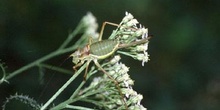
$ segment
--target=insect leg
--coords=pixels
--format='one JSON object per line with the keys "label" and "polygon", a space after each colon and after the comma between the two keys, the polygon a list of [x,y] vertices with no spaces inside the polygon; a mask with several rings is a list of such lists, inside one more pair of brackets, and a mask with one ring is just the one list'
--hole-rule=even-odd
{"label": "insect leg", "polygon": [[105,71],[98,62],[97,60],[93,60],[96,66],[101,69],[101,71],[109,77],[115,84],[118,90],[120,95],[121,95],[121,99],[123,102],[125,106],[126,110],[128,110],[127,104],[126,103],[124,99],[124,97],[121,90],[119,86],[119,83]]}
{"label": "insect leg", "polygon": [[86,69],[84,75],[84,81],[86,81],[87,74],[88,72],[88,68],[91,61],[88,61],[86,65]]}
{"label": "insect leg", "polygon": [[106,25],[107,24],[118,27],[119,25],[115,23],[109,22],[103,22],[100,33],[98,39],[100,42],[102,40],[103,32]]}
{"label": "insect leg", "polygon": [[91,37],[89,37],[89,44],[90,46],[93,42],[93,38]]}
{"label": "insect leg", "polygon": [[75,71],[76,73],[77,69],[75,69],[83,64],[82,62],[81,62],[73,66],[73,68]]}

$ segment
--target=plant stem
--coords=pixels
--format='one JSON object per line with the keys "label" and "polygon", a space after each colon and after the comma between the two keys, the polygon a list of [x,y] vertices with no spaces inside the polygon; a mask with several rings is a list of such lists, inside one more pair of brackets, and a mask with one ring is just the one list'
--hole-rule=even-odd
{"label": "plant stem", "polygon": [[[81,35],[83,36],[72,46],[68,47],[66,47],[75,36],[81,31],[82,31],[83,25],[84,24],[80,23],[79,24],[73,32],[72,32],[58,49],[43,57],[35,61],[24,66],[19,69],[14,71],[15,72],[9,73],[9,75],[5,77],[5,79],[6,81],[23,72],[26,70],[27,70],[35,66],[36,66],[41,63],[54,57],[62,54],[65,53],[75,50],[80,45],[82,45],[82,41],[85,40],[85,35]],[[5,81],[1,81],[0,84],[3,82]]]}
{"label": "plant stem", "polygon": [[[79,92],[81,88],[82,88],[85,83],[85,81],[82,81],[81,83],[74,92],[71,96],[70,99],[76,98],[75,97]],[[87,78],[88,80],[90,76],[97,72],[96,70],[94,71],[93,72],[93,68],[92,71],[88,73]]]}
{"label": "plant stem", "polygon": [[[53,110],[59,110],[64,108],[71,103],[75,102],[79,100],[83,101],[88,99],[84,99],[87,97],[101,92],[102,92],[106,91],[102,89],[103,90],[92,91],[86,94],[81,95],[81,96],[73,98],[70,98],[56,106],[50,109]],[[97,105],[99,104],[95,103],[93,104]],[[93,101],[95,102],[94,99]]]}
{"label": "plant stem", "polygon": [[78,43],[77,42],[74,46],[63,49],[60,50],[60,49],[57,50],[39,59],[27,65],[20,68],[21,69],[16,70],[8,75],[8,76],[5,77],[5,80],[8,80],[21,73],[24,71],[29,69],[35,66],[36,66],[41,63],[46,61],[47,60],[48,60],[56,56],[69,52],[74,50],[78,47]]}
{"label": "plant stem", "polygon": [[[54,71],[55,71],[66,74],[72,75],[73,73],[74,72],[60,67],[59,67],[47,64],[45,64],[41,63],[40,65],[39,63],[39,67],[50,69]],[[52,67],[52,68],[51,69],[51,67]]]}
{"label": "plant stem", "polygon": [[88,108],[86,107],[76,106],[70,105],[66,105],[66,108],[70,108],[76,110],[76,109],[79,110],[97,110],[95,109]]}
{"label": "plant stem", "polygon": [[8,80],[17,75],[20,73],[22,73],[22,72],[31,68],[42,62],[46,61],[47,60],[60,54],[59,52],[61,51],[55,51],[51,53],[33,62],[25,66],[24,66],[21,68],[9,74],[5,79]]}
{"label": "plant stem", "polygon": [[73,45],[75,46],[71,47],[61,50],[57,50],[39,59],[25,66],[24,66],[21,68],[11,73],[6,77],[5,76],[5,80],[8,80],[21,73],[24,71],[29,69],[35,66],[36,66],[41,63],[54,57],[64,53],[68,52],[77,48],[77,46]]}
{"label": "plant stem", "polygon": [[58,96],[59,95],[60,95],[65,88],[80,74],[85,68],[87,65],[85,64],[70,78],[55,94],[41,107],[41,109],[39,110],[44,110],[50,105],[48,104],[52,104],[50,103],[55,100]]}
{"label": "plant stem", "polygon": [[83,27],[81,24],[81,22],[74,31],[70,34],[69,35],[65,41],[63,43],[58,49],[59,50],[61,50],[67,46],[70,42],[80,31]]}

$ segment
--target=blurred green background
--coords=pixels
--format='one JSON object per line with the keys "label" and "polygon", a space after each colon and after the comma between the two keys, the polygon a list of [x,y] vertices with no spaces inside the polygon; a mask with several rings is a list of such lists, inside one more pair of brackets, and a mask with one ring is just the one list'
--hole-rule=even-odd
{"label": "blurred green background", "polygon": [[[123,62],[129,66],[131,78],[135,80],[134,89],[145,96],[141,103],[150,110],[220,110],[220,66],[219,36],[220,16],[220,1],[216,0],[162,0],[78,0],[80,1],[72,0],[2,0],[0,2],[0,57],[8,66],[7,72],[11,72],[55,50],[65,39],[70,31],[74,29],[80,20],[88,11],[92,12],[97,19],[100,26],[105,21],[119,23],[124,16],[125,11],[132,13],[139,22],[149,29],[149,34],[154,36],[150,41],[149,47],[150,61],[142,68],[141,63],[127,57],[123,57]],[[3,83],[0,87],[0,99],[1,105],[5,98],[16,93],[29,95],[41,103],[45,103],[55,92],[70,76],[61,74],[51,74],[55,72],[51,70],[45,70],[44,84],[40,84],[38,68],[33,68],[11,79],[9,84]],[[69,55],[67,54],[46,62],[57,66]],[[66,99],[78,84],[76,81],[69,90],[55,102],[59,102]],[[72,68],[71,59],[64,63],[63,67]],[[107,28],[106,29],[104,40],[112,30]],[[49,87],[44,85],[50,80]]]}

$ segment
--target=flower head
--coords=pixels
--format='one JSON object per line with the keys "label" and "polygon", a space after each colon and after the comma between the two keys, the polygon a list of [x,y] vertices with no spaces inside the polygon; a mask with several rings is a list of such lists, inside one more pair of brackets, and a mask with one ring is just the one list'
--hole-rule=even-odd
{"label": "flower head", "polygon": [[137,54],[137,55],[136,59],[142,61],[142,66],[144,66],[144,63],[149,61],[149,56],[147,52],[142,53],[144,54]]}
{"label": "flower head", "polygon": [[127,22],[134,18],[132,14],[131,13],[125,12],[125,16],[126,15],[122,20],[122,22]]}
{"label": "flower head", "polygon": [[97,39],[99,35],[97,32],[98,26],[97,21],[93,14],[90,12],[88,12],[86,16],[83,17],[82,21],[84,24],[86,28],[85,30],[85,34],[86,34],[94,39]]}
{"label": "flower head", "polygon": [[[137,19],[135,19],[133,15],[127,12],[124,18],[122,20],[117,29],[113,31],[114,33],[114,35],[112,35],[111,34],[110,39],[119,39],[120,45],[123,45],[125,49],[123,50],[117,51],[120,53],[131,57],[137,60],[142,61],[142,66],[144,66],[144,63],[147,62],[148,62],[149,58],[148,58],[149,56],[147,52],[148,48],[149,41],[148,40],[148,29],[143,26],[140,24],[139,23]],[[128,47],[125,46],[127,45]]]}

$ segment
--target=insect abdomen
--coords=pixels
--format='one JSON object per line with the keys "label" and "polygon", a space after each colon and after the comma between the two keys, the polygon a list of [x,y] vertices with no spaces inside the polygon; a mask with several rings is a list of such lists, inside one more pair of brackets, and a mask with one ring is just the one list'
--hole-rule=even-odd
{"label": "insect abdomen", "polygon": [[99,41],[94,43],[91,45],[90,46],[90,54],[92,54],[99,57],[101,60],[101,58],[105,58],[114,53],[118,45],[119,44],[117,40],[102,40],[104,41]]}

